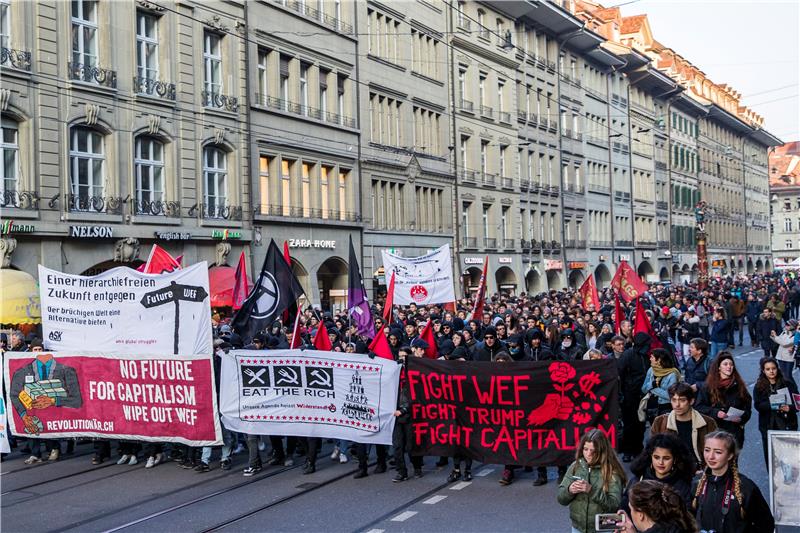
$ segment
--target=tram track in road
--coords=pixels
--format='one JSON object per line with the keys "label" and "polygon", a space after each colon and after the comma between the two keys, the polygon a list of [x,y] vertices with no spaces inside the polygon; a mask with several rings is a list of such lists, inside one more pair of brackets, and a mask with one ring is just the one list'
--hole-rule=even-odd
{"label": "tram track in road", "polygon": [[[98,471],[112,466],[116,466],[116,462],[110,462],[110,463],[87,470],[83,470],[46,479],[40,482],[30,484],[19,487],[0,493],[0,496],[5,496],[17,492],[33,488],[38,486],[47,484],[66,479],[85,474]],[[126,473],[134,470],[129,470],[125,472],[120,473]],[[114,476],[106,476],[110,478]],[[105,479],[104,477],[99,479]]]}
{"label": "tram track in road", "polygon": [[[25,472],[29,474],[32,470],[54,464],[51,461],[43,460],[42,462],[30,465],[25,465],[21,467],[10,470],[0,471],[0,477],[7,476]],[[65,463],[74,459],[91,455],[95,452],[92,450],[85,453],[74,453],[70,455],[61,454],[58,462]],[[9,460],[7,459],[2,463],[4,464]]]}
{"label": "tram track in road", "polygon": [[402,511],[427,499],[449,486],[455,485],[452,482],[446,481],[439,485],[416,497],[412,500],[396,507],[377,518],[371,521],[365,525],[354,529],[353,531],[364,533],[370,531],[379,524],[397,515]]}

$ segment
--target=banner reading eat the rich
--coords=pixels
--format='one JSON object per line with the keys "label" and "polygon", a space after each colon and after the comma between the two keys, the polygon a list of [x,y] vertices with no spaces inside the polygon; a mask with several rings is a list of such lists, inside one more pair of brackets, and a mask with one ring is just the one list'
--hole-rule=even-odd
{"label": "banner reading eat the rich", "polygon": [[212,338],[208,269],[205,261],[183,269],[163,274],[145,274],[126,267],[118,267],[94,276],[82,276],[63,273],[39,265],[39,278],[44,342],[47,349],[62,352],[148,354],[212,354]]}
{"label": "banner reading eat the rich", "polygon": [[616,422],[618,414],[618,375],[614,361],[538,362],[523,363],[457,362],[409,358],[407,375],[410,392],[415,454],[441,456],[463,455],[489,464],[507,464],[531,466],[567,464],[574,460],[575,449],[582,434],[592,428],[598,428],[608,435],[612,445],[616,445]]}
{"label": "banner reading eat the rich", "polygon": [[4,357],[4,374],[7,387],[8,423],[14,435],[54,439],[74,437],[176,442],[194,446],[221,444],[221,432],[217,412],[212,355],[164,356],[106,355],[79,355],[45,352],[5,352]]}

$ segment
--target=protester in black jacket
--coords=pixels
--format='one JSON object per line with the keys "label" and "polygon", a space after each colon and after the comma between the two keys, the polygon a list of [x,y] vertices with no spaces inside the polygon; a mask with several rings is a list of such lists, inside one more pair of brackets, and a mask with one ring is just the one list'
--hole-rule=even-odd
{"label": "protester in black jacket", "polygon": [[643,395],[641,388],[650,365],[649,358],[651,339],[646,333],[640,332],[633,337],[634,346],[624,352],[618,363],[619,373],[623,398],[621,406],[621,412],[624,430],[622,443],[623,461],[629,462],[642,451],[645,426],[638,418],[638,406]]}
{"label": "protester in black jacket", "polygon": [[[726,430],[735,436],[739,447],[743,446],[744,440],[745,426],[752,413],[752,399],[747,389],[746,384],[736,369],[733,355],[727,351],[722,351],[712,363],[705,383],[699,390],[698,397],[694,408],[701,413],[714,419],[720,429]],[[730,407],[743,411],[741,416],[729,416]]]}
{"label": "protester in black jacket", "polygon": [[561,342],[558,348],[558,355],[560,359],[567,361],[579,360],[585,351],[584,347],[578,344],[575,333],[572,329],[565,329],[561,335]]}
{"label": "protester in black jacket", "polygon": [[629,490],[628,512],[630,520],[623,530],[624,533],[634,532],[647,533],[693,533],[697,531],[696,523],[680,496],[673,488],[668,485],[655,480],[644,480],[636,483]]}
{"label": "protester in black jacket", "polygon": [[745,312],[748,325],[748,330],[751,340],[751,346],[757,346],[759,342],[757,325],[764,306],[758,300],[754,294],[749,294]]}
{"label": "protester in black jacket", "polygon": [[472,350],[472,361],[493,361],[498,353],[502,351],[506,351],[504,345],[497,337],[497,333],[494,327],[489,326],[485,329],[482,342],[477,343]]}
{"label": "protester in black jacket", "polygon": [[537,327],[526,331],[525,337],[526,341],[525,352],[526,350],[526,359],[532,361],[549,361],[558,359],[547,346],[543,344],[544,334]]}
{"label": "protester in black jacket", "polygon": [[770,356],[774,357],[777,353],[778,345],[771,340],[771,332],[780,332],[782,329],[781,322],[775,316],[772,310],[765,308],[760,316],[756,327],[756,331],[761,347],[764,352],[764,356]]}
{"label": "protester in black jacket", "polygon": [[[768,467],[768,450],[767,439],[769,430],[784,430],[797,431],[798,425],[797,410],[794,405],[792,394],[797,394],[798,390],[794,383],[784,378],[779,367],[777,360],[770,357],[761,358],[760,365],[761,373],[753,388],[753,395],[754,405],[759,414],[759,430],[761,434],[765,462]],[[770,401],[770,396],[775,395],[785,388],[790,394],[780,403],[774,403]]]}

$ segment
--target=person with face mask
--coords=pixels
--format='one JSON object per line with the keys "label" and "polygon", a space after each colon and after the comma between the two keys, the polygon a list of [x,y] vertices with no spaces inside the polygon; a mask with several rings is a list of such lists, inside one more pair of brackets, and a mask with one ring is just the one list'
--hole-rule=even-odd
{"label": "person with face mask", "polygon": [[514,361],[522,361],[527,359],[523,344],[523,335],[518,333],[510,336],[506,343],[506,348],[508,353]]}
{"label": "person with face mask", "polygon": [[579,359],[582,354],[581,347],[577,345],[574,331],[571,329],[567,329],[562,332],[561,339],[561,343],[559,349],[560,358],[566,361]]}

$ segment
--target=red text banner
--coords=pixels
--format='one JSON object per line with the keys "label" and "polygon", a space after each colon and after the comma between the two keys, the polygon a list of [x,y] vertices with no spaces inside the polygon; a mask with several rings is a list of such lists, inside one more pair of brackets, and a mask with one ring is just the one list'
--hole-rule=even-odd
{"label": "red text banner", "polygon": [[218,418],[212,359],[210,355],[174,356],[98,355],[83,355],[48,352],[5,352],[4,357],[4,371],[9,412],[8,421],[13,434],[26,437],[53,438],[83,437],[183,443],[192,446],[221,444],[221,432]]}
{"label": "red text banner", "polygon": [[618,380],[615,362],[610,360],[563,362],[500,363],[446,361],[410,358],[407,375],[410,392],[415,454],[450,456],[457,454],[487,463],[533,466],[567,464],[574,460],[575,449],[582,434],[593,428],[600,428],[616,446],[616,423],[618,415]]}

